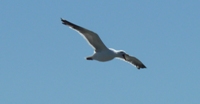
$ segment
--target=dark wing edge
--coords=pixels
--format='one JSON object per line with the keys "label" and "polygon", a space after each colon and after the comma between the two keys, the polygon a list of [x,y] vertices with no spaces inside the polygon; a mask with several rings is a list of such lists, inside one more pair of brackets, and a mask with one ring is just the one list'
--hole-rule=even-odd
{"label": "dark wing edge", "polygon": [[68,21],[61,18],[62,24],[67,25],[77,30],[82,29],[84,29],[82,27],[72,23]]}

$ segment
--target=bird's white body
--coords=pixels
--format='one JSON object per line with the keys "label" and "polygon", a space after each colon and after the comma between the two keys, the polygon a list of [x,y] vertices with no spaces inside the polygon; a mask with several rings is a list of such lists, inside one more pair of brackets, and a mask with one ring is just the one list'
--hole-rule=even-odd
{"label": "bird's white body", "polygon": [[113,59],[117,56],[116,52],[112,51],[114,50],[107,49],[109,50],[105,50],[98,52],[94,52],[94,53],[92,57],[93,59],[99,61],[103,62],[112,60]]}
{"label": "bird's white body", "polygon": [[95,60],[103,62],[111,60],[117,57],[118,58],[123,59],[128,62],[135,65],[138,69],[142,68],[146,68],[146,66],[139,60],[135,57],[131,56],[130,56],[123,51],[118,51],[111,48],[107,48],[98,35],[94,32],[77,25],[70,22],[66,20],[63,20],[61,17],[61,21],[62,21],[64,25],[68,25],[71,28],[75,30],[83,36],[87,41],[94,49],[95,50],[93,55],[89,57],[85,58],[88,60]]}

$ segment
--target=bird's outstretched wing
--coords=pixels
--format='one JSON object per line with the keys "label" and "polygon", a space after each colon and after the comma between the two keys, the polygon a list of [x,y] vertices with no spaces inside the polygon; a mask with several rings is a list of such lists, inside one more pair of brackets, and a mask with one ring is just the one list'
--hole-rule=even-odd
{"label": "bird's outstretched wing", "polygon": [[61,20],[63,24],[68,26],[73,29],[79,32],[87,41],[95,50],[96,52],[99,51],[106,50],[108,49],[97,34],[94,32],[89,30],[77,25],[70,22],[61,18]]}
{"label": "bird's outstretched wing", "polygon": [[146,67],[140,60],[133,56],[131,56],[127,54],[124,55],[125,61],[126,61],[136,66],[137,69],[143,68],[147,68]]}

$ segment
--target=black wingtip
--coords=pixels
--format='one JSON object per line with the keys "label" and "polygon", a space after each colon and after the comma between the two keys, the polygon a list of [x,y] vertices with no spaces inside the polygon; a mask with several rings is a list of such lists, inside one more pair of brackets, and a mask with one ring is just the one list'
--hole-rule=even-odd
{"label": "black wingtip", "polygon": [[60,18],[63,23],[64,19]]}
{"label": "black wingtip", "polygon": [[145,68],[148,68],[143,64],[135,67],[137,67],[137,69],[141,69],[140,68],[142,69]]}
{"label": "black wingtip", "polygon": [[69,22],[61,18],[62,24],[67,25],[67,22]]}

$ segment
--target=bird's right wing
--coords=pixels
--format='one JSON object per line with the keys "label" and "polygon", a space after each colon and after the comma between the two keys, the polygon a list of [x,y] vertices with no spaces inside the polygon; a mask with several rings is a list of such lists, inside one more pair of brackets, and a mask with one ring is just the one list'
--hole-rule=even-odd
{"label": "bird's right wing", "polygon": [[95,51],[99,51],[108,49],[97,34],[94,32],[89,30],[77,25],[70,22],[61,18],[61,20],[63,24],[68,26],[73,29],[79,32],[87,41],[95,50]]}
{"label": "bird's right wing", "polygon": [[125,57],[125,61],[126,61],[136,66],[136,68],[140,69],[141,68],[146,68],[146,67],[140,60],[133,56],[131,56],[127,54],[125,54],[124,57]]}

